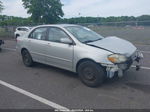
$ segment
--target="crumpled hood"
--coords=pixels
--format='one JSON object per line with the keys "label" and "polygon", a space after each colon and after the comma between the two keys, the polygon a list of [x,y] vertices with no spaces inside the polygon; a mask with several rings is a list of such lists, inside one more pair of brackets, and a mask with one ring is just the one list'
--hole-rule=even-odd
{"label": "crumpled hood", "polygon": [[128,41],[115,37],[109,37],[105,38],[101,40],[94,42],[88,43],[88,45],[94,46],[100,48],[105,49],[114,53],[125,54],[126,56],[130,56],[136,51],[136,47],[131,43]]}

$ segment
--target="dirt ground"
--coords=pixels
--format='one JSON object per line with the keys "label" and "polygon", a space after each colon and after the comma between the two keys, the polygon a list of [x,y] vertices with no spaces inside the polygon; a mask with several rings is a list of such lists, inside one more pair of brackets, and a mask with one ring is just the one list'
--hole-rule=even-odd
{"label": "dirt ground", "polygon": [[145,44],[149,45],[150,43],[150,27],[120,27],[104,26],[91,26],[89,27],[98,33],[105,37],[110,36],[116,36],[122,38],[126,40],[128,40],[136,44],[140,44],[145,45]]}

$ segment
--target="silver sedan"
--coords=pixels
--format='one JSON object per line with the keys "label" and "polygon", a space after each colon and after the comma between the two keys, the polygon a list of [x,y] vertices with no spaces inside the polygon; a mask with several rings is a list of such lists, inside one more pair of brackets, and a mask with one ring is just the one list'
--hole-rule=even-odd
{"label": "silver sedan", "polygon": [[71,25],[65,24],[59,25],[46,25],[38,26],[34,28],[29,32],[28,32],[23,36],[17,39],[17,49],[22,56],[23,61],[26,66],[30,67],[36,62],[54,66],[60,68],[74,72],[78,74],[82,82],[88,86],[93,87],[99,86],[103,83],[106,78],[113,78],[116,73],[119,77],[123,76],[124,71],[128,70],[135,60],[137,63],[137,71],[140,67],[140,61],[143,56],[141,52],[137,50],[137,49],[133,44],[128,41],[121,39],[117,37],[109,37],[105,38],[93,31],[85,27],[77,25]]}

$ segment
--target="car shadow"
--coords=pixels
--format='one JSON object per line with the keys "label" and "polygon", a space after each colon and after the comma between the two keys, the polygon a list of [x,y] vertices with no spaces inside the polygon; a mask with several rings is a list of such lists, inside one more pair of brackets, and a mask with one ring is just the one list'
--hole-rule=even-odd
{"label": "car shadow", "polygon": [[[53,72],[54,73],[60,74],[66,77],[68,77],[78,79],[78,74],[77,73],[73,73],[73,72],[62,69],[48,65],[43,64],[39,63],[35,63],[33,67],[34,68],[38,69],[42,69]],[[123,78],[119,78],[116,76],[111,79],[107,78],[104,83],[104,85],[109,86],[107,85],[117,84],[119,80],[119,84],[120,82],[122,79]]]}
{"label": "car shadow", "polygon": [[59,68],[52,66],[39,63],[35,63],[33,67],[33,68],[37,68],[46,70],[50,71],[54,73],[58,73],[65,76],[73,78],[78,78],[78,74],[76,73],[72,73],[74,72],[69,71]]}

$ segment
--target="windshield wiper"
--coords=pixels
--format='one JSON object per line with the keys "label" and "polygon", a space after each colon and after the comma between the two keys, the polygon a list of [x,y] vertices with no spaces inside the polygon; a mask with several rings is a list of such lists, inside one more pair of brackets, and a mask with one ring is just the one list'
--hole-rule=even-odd
{"label": "windshield wiper", "polygon": [[94,42],[102,39],[98,39],[96,40],[88,40],[83,42],[83,43],[87,43]]}

